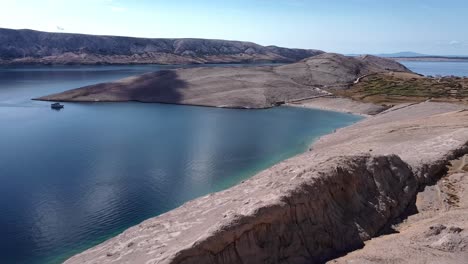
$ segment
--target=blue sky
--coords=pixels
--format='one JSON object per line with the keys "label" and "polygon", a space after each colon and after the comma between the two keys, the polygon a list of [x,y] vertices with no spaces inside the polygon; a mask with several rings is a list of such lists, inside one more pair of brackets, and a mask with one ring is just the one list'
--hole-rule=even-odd
{"label": "blue sky", "polygon": [[296,48],[313,48],[342,53],[382,53],[404,51],[413,51],[429,54],[452,55],[468,55],[468,0],[427,0],[423,1],[409,0],[308,0],[240,0],[236,1],[206,0],[132,0],[82,0],[78,1],[54,0],[0,0],[0,27],[15,28],[27,28],[47,31],[162,38],[180,38],[187,37],[241,40],[251,41],[264,45],[275,45]]}

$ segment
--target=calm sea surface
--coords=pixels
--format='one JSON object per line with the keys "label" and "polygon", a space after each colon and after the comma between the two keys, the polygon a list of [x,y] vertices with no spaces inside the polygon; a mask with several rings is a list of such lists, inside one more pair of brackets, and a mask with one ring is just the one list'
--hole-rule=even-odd
{"label": "calm sea surface", "polygon": [[67,103],[62,111],[51,110],[49,103],[29,100],[35,97],[95,83],[113,80],[132,75],[172,67],[148,65],[143,66],[40,67],[0,68],[0,263],[57,263],[116,234],[133,225],[174,208],[193,198],[229,187],[271,165],[306,150],[309,144],[319,136],[355,122],[361,118],[352,115],[323,111],[285,107],[263,110],[234,110],[185,106],[133,103]]}
{"label": "calm sea surface", "polygon": [[425,61],[398,61],[414,72],[422,74],[427,76],[430,75],[434,76],[439,75],[445,76],[449,75],[460,76],[460,77],[464,76],[468,76],[468,61],[447,62]]}

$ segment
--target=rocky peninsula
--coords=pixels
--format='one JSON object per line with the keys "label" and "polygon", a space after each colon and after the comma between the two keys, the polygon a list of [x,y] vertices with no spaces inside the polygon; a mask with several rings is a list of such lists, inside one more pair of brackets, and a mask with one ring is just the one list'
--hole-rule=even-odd
{"label": "rocky peninsula", "polygon": [[332,53],[324,53],[291,64],[276,66],[242,67],[219,67],[180,69],[160,71],[127,78],[113,82],[92,85],[38,98],[38,100],[83,102],[110,102],[128,101],[151,102],[237,108],[266,108],[281,104],[330,95],[329,90],[338,90],[347,89],[364,76],[376,73],[401,72],[410,72],[406,67],[392,60],[372,56],[350,57]]}

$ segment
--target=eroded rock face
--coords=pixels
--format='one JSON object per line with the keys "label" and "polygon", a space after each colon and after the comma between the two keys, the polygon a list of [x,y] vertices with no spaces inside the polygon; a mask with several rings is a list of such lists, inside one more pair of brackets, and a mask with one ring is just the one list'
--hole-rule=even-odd
{"label": "eroded rock face", "polygon": [[[339,157],[320,159],[302,169],[300,173],[291,173],[282,180],[269,179],[262,175],[226,191],[200,198],[154,220],[149,220],[123,234],[101,248],[91,250],[90,254],[78,255],[68,263],[126,263],[208,263],[307,263],[323,261],[337,253],[361,247],[364,241],[378,233],[390,220],[401,214],[416,193],[417,183],[408,165],[395,155],[374,157],[367,155],[351,157]],[[278,166],[277,170],[288,171],[291,167]],[[256,195],[261,195],[261,201],[256,201]]]}
{"label": "eroded rock face", "polygon": [[[336,255],[363,246],[365,241],[376,235],[403,212],[415,199],[418,188],[425,185],[428,180],[437,178],[444,164],[458,155],[468,152],[468,113],[459,106],[433,103],[425,103],[395,108],[347,128],[340,129],[336,133],[324,137],[313,146],[313,150],[280,163],[229,189],[193,200],[176,209],[157,217],[148,220],[97,246],[71,258],[65,263],[223,263],[319,263]],[[429,241],[435,245],[447,246],[442,237]],[[456,233],[449,244],[457,238]]]}
{"label": "eroded rock face", "polygon": [[192,247],[176,254],[170,262],[187,264],[204,263],[232,264],[237,263],[310,263],[314,261],[320,262],[338,252],[352,249],[362,246],[363,241],[375,235],[391,219],[402,213],[415,193],[417,185],[409,167],[396,156],[380,157],[361,156],[357,157],[340,157],[325,161],[321,165],[329,169],[303,173],[297,188],[289,190],[279,197],[277,203],[256,209],[253,215],[239,219],[233,225],[221,230],[208,239],[199,241]]}
{"label": "eroded rock face", "polygon": [[[453,166],[451,171],[435,184],[427,186],[417,194],[416,207],[417,214],[411,215],[399,224],[393,226],[397,231],[392,234],[378,237],[366,242],[365,247],[328,262],[332,264],[365,263],[371,264],[386,263],[407,263],[418,264],[433,263],[456,264],[465,264],[468,257],[468,198],[468,168]],[[468,159],[468,155],[464,155],[463,159]]]}

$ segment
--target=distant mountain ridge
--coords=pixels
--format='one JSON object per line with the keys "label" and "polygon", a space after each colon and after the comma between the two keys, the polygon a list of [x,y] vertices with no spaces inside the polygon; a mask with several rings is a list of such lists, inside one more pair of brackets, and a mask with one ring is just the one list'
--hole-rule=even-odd
{"label": "distant mountain ridge", "polygon": [[415,52],[408,51],[404,51],[402,52],[392,53],[388,53],[378,54],[375,56],[384,57],[427,57],[432,55],[428,55]]}
{"label": "distant mountain ridge", "polygon": [[148,63],[165,64],[227,63],[268,62],[294,62],[323,53],[319,50],[307,49],[292,49],[273,46],[262,46],[251,42],[187,38],[185,39],[139,38],[129,37],[92,35],[65,33],[51,33],[25,29],[19,30],[0,28],[0,64],[134,64],[144,64]]}
{"label": "distant mountain ridge", "polygon": [[468,60],[468,56],[458,55],[430,55],[407,51],[407,52],[390,53],[384,54],[380,54],[376,55],[376,56],[396,59],[402,61],[466,61]]}
{"label": "distant mountain ridge", "polygon": [[[371,55],[380,57],[389,58],[395,58],[407,60],[431,60],[436,59],[440,60],[444,59],[449,60],[466,60],[468,59],[468,55],[435,55],[423,54],[415,52],[409,51],[402,51],[404,52],[389,53],[373,54]],[[367,55],[365,54],[346,54],[349,56],[354,56],[352,57],[358,56]]]}

